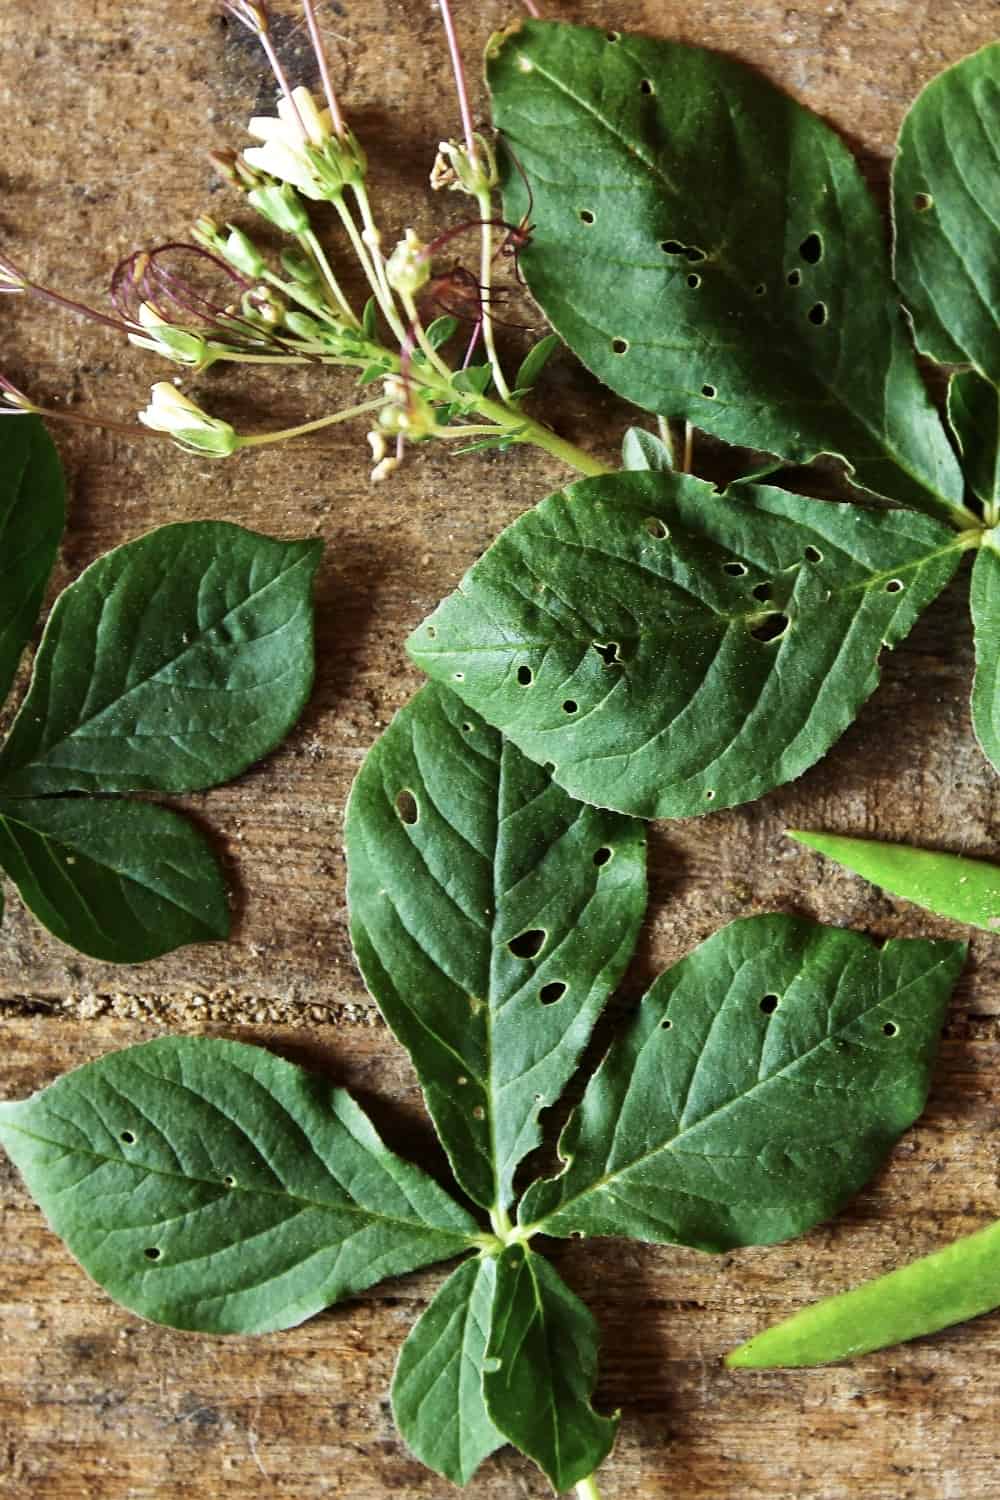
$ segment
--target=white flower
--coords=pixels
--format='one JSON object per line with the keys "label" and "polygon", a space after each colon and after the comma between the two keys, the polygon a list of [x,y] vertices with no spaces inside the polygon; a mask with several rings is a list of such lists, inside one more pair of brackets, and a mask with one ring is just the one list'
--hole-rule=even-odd
{"label": "white flower", "polygon": [[309,147],[321,149],[333,138],[330,110],[318,108],[310,90],[300,85],[294,89],[291,99],[282,95],[277,104],[277,116],[254,117],[249,121],[248,132],[265,144],[244,150],[244,158],[254,168],[291,185],[315,202],[328,197],[329,191],[310,154]]}
{"label": "white flower", "polygon": [[168,434],[183,447],[192,451],[218,457],[230,456],[239,446],[239,438],[230,424],[210,416],[169,382],[158,382],[152,386],[150,404],[138,414],[139,420],[152,430]]}
{"label": "white flower", "polygon": [[197,368],[204,368],[210,361],[205,340],[201,335],[171,325],[148,303],[141,303],[138,310],[138,322],[142,330],[128,334],[129,341],[135,345],[163,356],[177,363]]}

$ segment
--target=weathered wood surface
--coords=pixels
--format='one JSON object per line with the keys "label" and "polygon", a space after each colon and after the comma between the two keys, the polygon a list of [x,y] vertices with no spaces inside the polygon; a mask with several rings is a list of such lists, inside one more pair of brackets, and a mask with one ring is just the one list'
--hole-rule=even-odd
{"label": "weathered wood surface", "polygon": [[[0,937],[0,1095],[21,1096],[70,1066],[172,1027],[275,1043],[353,1087],[394,1143],[441,1167],[409,1066],[377,1019],[350,958],[343,897],[342,812],[349,783],[366,748],[418,683],[401,641],[504,524],[565,476],[554,462],[528,452],[488,460],[419,453],[389,488],[369,489],[362,431],[356,430],[214,466],[99,433],[64,433],[72,503],[62,580],[107,548],[161,521],[222,516],[283,535],[321,534],[329,545],[319,587],[320,661],[315,699],[286,747],[235,785],[187,801],[231,862],[241,901],[236,940],[127,970],[81,960],[45,936],[12,898]],[[993,1131],[1000,1109],[1000,941],[978,934],[950,1023],[930,1109],[874,1186],[834,1223],[790,1246],[717,1258],[606,1242],[555,1248],[564,1275],[594,1308],[605,1337],[599,1401],[624,1407],[622,1438],[602,1481],[609,1497],[974,1500],[996,1494],[1000,1447],[997,1318],[835,1371],[733,1377],[718,1362],[731,1344],[808,1299],[895,1264],[1000,1214]],[[54,1500],[213,1495],[445,1496],[451,1488],[414,1463],[394,1436],[386,1396],[397,1344],[440,1278],[429,1272],[384,1287],[289,1333],[250,1342],[181,1336],[144,1324],[111,1306],[54,1242],[7,1163],[0,1169],[0,1494]],[[206,144],[240,143],[244,119],[266,98],[254,49],[199,1],[0,0],[0,92],[4,121],[0,234],[8,251],[68,292],[100,301],[110,266],[131,248],[180,236],[197,212],[234,213],[202,160]],[[780,838],[785,825],[825,827],[996,854],[1000,819],[997,784],[974,745],[966,706],[972,658],[960,580],[887,662],[880,692],[822,766],[752,808],[654,829],[650,918],[618,1012],[656,971],[734,915],[792,910],[886,936],[951,934],[955,929],[882,896]],[[994,37],[1000,10],[991,0],[914,7],[908,0],[690,1],[552,0],[549,14],[704,42],[754,62],[845,131],[879,184],[906,102],[941,67]],[[461,219],[461,206],[430,201],[423,187],[435,141],[454,130],[437,19],[429,2],[328,4],[324,19],[352,119],[373,154],[387,231]],[[128,416],[163,369],[104,335],[6,299],[0,308],[4,373],[51,399]],[[203,384],[215,408],[261,427],[327,409],[313,374],[276,382],[213,377]],[[562,430],[611,456],[626,414],[564,359],[547,385]],[[472,1494],[544,1496],[544,1480],[509,1454],[486,1464]],[[470,59],[507,10],[486,0],[461,17]]]}

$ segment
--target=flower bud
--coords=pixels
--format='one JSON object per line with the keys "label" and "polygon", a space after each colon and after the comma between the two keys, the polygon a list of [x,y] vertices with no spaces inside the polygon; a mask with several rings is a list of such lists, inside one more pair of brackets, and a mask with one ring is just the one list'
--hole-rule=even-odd
{"label": "flower bud", "polygon": [[228,457],[239,448],[239,438],[230,424],[211,417],[169,382],[158,382],[152,386],[150,404],[138,414],[139,420],[152,430],[168,434],[180,446],[186,450],[213,457]]}
{"label": "flower bud", "polygon": [[205,368],[212,361],[205,339],[199,334],[169,324],[149,303],[142,302],[138,310],[138,322],[144,333],[129,333],[129,341],[138,347],[145,348],[176,363],[197,369]]}
{"label": "flower bud", "polygon": [[399,241],[386,263],[386,276],[391,288],[405,296],[414,296],[427,284],[431,274],[430,258],[426,253],[427,248],[412,229],[407,229],[404,239]]}
{"label": "flower bud", "polygon": [[228,262],[245,275],[256,280],[263,276],[266,270],[266,262],[261,252],[249,237],[237,227],[228,224],[229,236],[219,247],[219,252]]}
{"label": "flower bud", "polygon": [[286,183],[254,188],[248,195],[248,201],[260,215],[276,227],[289,234],[300,235],[307,233],[310,227],[307,212],[294,188]]}

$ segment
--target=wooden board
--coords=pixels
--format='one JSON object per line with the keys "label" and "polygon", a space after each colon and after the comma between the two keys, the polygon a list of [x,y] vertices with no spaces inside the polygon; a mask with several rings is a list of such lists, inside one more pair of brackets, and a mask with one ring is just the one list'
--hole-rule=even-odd
{"label": "wooden board", "polygon": [[[0,937],[0,1096],[21,1096],[72,1065],[171,1028],[275,1043],[353,1087],[395,1145],[442,1169],[408,1064],[379,1021],[352,962],[347,939],[341,825],[346,792],[365,750],[419,682],[401,642],[506,523],[567,476],[557,463],[531,451],[482,458],[418,452],[388,487],[370,489],[363,429],[351,425],[324,437],[214,465],[106,433],[66,428],[61,443],[72,490],[61,583],[104,550],[168,519],[223,516],[279,535],[322,535],[328,546],[319,586],[319,674],[312,705],[284,749],[231,786],[185,800],[228,861],[239,895],[236,939],[130,969],[84,961],[46,936],[11,897]],[[790,1246],[717,1258],[608,1242],[554,1247],[560,1270],[594,1309],[605,1335],[599,1403],[623,1408],[622,1438],[601,1483],[609,1497],[973,1500],[994,1495],[1000,1449],[997,1318],[835,1371],[734,1377],[719,1366],[731,1344],[805,1301],[930,1249],[1000,1213],[992,1129],[1000,1112],[1000,940],[980,934],[954,1004],[931,1107],[877,1182],[834,1222]],[[5,1160],[0,1173],[0,1494],[54,1500],[215,1495],[445,1496],[451,1488],[412,1461],[394,1434],[386,1398],[397,1346],[441,1278],[433,1271],[387,1285],[289,1333],[253,1341],[194,1338],[148,1326],[110,1305],[52,1238]],[[198,213],[236,213],[203,159],[206,145],[241,144],[246,118],[268,100],[253,45],[200,0],[34,0],[30,7],[0,2],[0,101],[7,126],[0,168],[0,245],[68,294],[103,303],[110,267],[131,249],[181,237]],[[653,829],[651,905],[641,945],[612,1014],[623,1015],[653,974],[735,915],[788,910],[887,936],[954,934],[954,929],[830,869],[781,837],[787,825],[866,833],[996,856],[1000,820],[997,783],[974,744],[967,707],[972,655],[963,575],[885,664],[883,687],[821,766],[752,807]],[[754,63],[845,131],[880,191],[897,125],[918,88],[944,66],[994,37],[1000,13],[990,0],[916,7],[890,0],[800,0],[794,9],[778,3],[552,0],[548,14],[708,44]],[[327,5],[323,20],[351,120],[369,147],[386,235],[460,221],[463,208],[424,191],[436,141],[455,129],[438,18],[430,4],[359,0]],[[3,373],[48,400],[129,420],[163,367],[94,329],[9,297],[0,304]],[[214,409],[255,430],[318,415],[348,396],[332,375],[208,376],[196,387]],[[565,434],[612,460],[629,412],[563,357],[551,370],[548,413]],[[484,1466],[472,1495],[543,1497],[548,1486],[530,1465],[507,1453]],[[492,0],[459,14],[470,67],[488,33],[510,16]],[[277,36],[293,65],[303,37],[290,19]]]}

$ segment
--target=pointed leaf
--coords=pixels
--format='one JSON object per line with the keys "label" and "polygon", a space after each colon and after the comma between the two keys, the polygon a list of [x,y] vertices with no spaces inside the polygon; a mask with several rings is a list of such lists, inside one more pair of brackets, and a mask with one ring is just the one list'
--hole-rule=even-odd
{"label": "pointed leaf", "polygon": [[752,70],[718,54],[679,44],[566,25],[528,22],[494,40],[488,67],[495,119],[524,172],[507,165],[503,216],[514,224],[529,214],[533,237],[518,259],[530,289],[555,329],[593,372],[615,391],[650,411],[686,420],[729,441],[806,463],[822,451],[843,455],[863,487],[942,513],[963,498],[959,468],[917,372],[891,280],[879,214],[853,158],[830,128]]}
{"label": "pointed leaf", "polygon": [[727,1356],[726,1364],[733,1368],[765,1368],[819,1365],[849,1358],[923,1336],[1000,1307],[1000,1224],[995,1223],[936,1252],[842,1294],[810,1306],[745,1343]]}
{"label": "pointed leaf", "polygon": [[189,943],[222,940],[229,935],[230,917],[225,880],[214,855],[201,834],[186,818],[149,803],[99,799],[22,799],[0,800],[0,866],[16,884],[24,902],[40,921],[62,941],[95,958],[118,963],[139,963]]}
{"label": "pointed leaf", "polygon": [[425,1465],[458,1485],[466,1485],[484,1459],[506,1442],[486,1412],[482,1391],[483,1363],[492,1310],[495,1281],[495,1260],[485,1258],[466,1261],[445,1283],[411,1331],[402,1348],[392,1387],[393,1413],[398,1430],[416,1457]]}
{"label": "pointed leaf", "polygon": [[559,1494],[591,1475],[610,1453],[617,1431],[619,1417],[603,1418],[589,1404],[597,1373],[599,1334],[591,1313],[567,1287],[549,1263],[520,1244],[508,1247],[497,1259],[495,1296],[484,1370],[484,1394],[489,1415],[506,1438],[540,1466]]}
{"label": "pointed leaf", "polygon": [[526,392],[534,386],[551,356],[562,342],[557,334],[549,334],[540,339],[529,351],[519,367],[515,379],[515,388]]}
{"label": "pointed leaf", "polygon": [[980,860],[902,845],[825,833],[788,830],[791,837],[893,894],[943,916],[994,932],[1000,929],[1000,867]]}
{"label": "pointed leaf", "polygon": [[672,456],[666,444],[658,437],[644,429],[632,426],[625,433],[622,445],[622,465],[625,470],[634,471],[646,471],[671,472],[674,468]]}
{"label": "pointed leaf", "polygon": [[766,487],[742,486],[729,497],[686,475],[619,473],[577,484],[550,497],[507,529],[408,643],[412,658],[431,676],[446,683],[533,759],[554,763],[553,777],[575,797],[643,817],[679,817],[749,800],[798,775],[820,758],[851,722],[878,682],[880,651],[899,642],[956,569],[962,543],[956,533],[923,516],[820,502]]}
{"label": "pointed leaf", "polygon": [[971,55],[931,80],[911,108],[902,127],[893,172],[893,205],[895,232],[894,272],[913,322],[918,349],[941,363],[970,363],[995,384],[1000,384],[1000,281],[997,274],[997,225],[1000,220],[1000,190],[997,179],[998,138],[996,124],[1000,111],[1000,43]]}
{"label": "pointed leaf", "polygon": [[1000,558],[991,532],[989,538],[977,553],[972,573],[970,603],[974,632],[976,666],[971,702],[974,730],[984,753],[996,770],[1000,772]]}
{"label": "pointed leaf", "polygon": [[0,756],[0,793],[33,796],[65,791],[196,790],[229,780],[275,747],[296,720],[308,696],[313,676],[311,581],[321,554],[320,542],[279,542],[228,523],[201,521],[164,526],[99,558],[57,600],[42,638],[29,691]]}
{"label": "pointed leaf", "polygon": [[439,349],[451,339],[457,331],[459,326],[458,320],[452,316],[446,315],[437,318],[426,328],[426,335],[429,342],[434,349]]}
{"label": "pointed leaf", "polygon": [[551,1235],[612,1234],[715,1251],[790,1238],[833,1214],[874,1172],[899,1134],[917,1118],[926,1100],[933,1056],[951,988],[965,959],[964,943],[893,941],[879,947],[861,935],[774,914],[733,922],[660,977],[645,997],[631,1030],[614,1044],[558,1143],[566,1167],[558,1178],[534,1184],[521,1204],[521,1220]]}
{"label": "pointed leaf", "polygon": [[476,1237],[476,1224],[434,1182],[386,1149],[363,1112],[343,1090],[261,1049],[216,1039],[181,1037],[158,1040],[111,1054],[65,1075],[26,1101],[0,1104],[0,1140],[51,1224],[87,1271],[115,1300],[154,1322],[209,1332],[264,1332],[293,1326],[336,1301],[391,1276],[458,1254]]}
{"label": "pointed leaf", "polygon": [[539,1141],[538,1113],[557,1099],[578,1060],[596,1019],[632,952],[645,906],[645,839],[640,824],[578,804],[444,688],[428,685],[394,720],[365,761],[351,794],[346,821],[352,939],[365,980],[389,1023],[414,1061],[432,1117],[463,1189],[485,1208],[510,1204],[515,1167]]}
{"label": "pointed leaf", "polygon": [[34,415],[9,416],[0,422],[0,705],[8,693],[23,650],[31,636],[57,552],[65,518],[64,481],[55,448],[41,422]]}
{"label": "pointed leaf", "polygon": [[967,482],[979,499],[989,506],[1000,505],[1000,391],[973,371],[964,371],[951,375],[948,387],[948,414],[950,424],[959,444]]}

